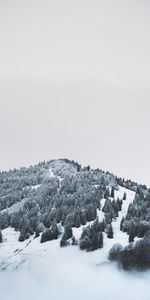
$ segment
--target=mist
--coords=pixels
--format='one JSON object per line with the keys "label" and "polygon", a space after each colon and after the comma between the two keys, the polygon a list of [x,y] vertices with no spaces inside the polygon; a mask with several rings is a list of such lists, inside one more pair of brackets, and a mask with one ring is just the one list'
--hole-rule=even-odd
{"label": "mist", "polygon": [[29,264],[24,269],[23,265],[20,269],[13,271],[1,271],[0,276],[0,282],[1,298],[8,300],[27,300],[25,299],[34,300],[40,300],[42,299],[47,300],[51,299],[56,300],[60,299],[65,300],[73,299],[71,300],[82,299],[90,300],[92,299],[97,300],[101,299],[106,300],[120,299],[125,300],[141,299],[145,300],[149,300],[150,286],[149,287],[150,274],[149,272],[141,273],[128,273],[118,269],[115,265],[107,264],[103,266],[97,266],[86,263],[72,256],[68,257],[67,254],[65,258],[61,255],[54,260],[50,256],[46,255],[46,260],[42,258],[35,259],[35,261]]}

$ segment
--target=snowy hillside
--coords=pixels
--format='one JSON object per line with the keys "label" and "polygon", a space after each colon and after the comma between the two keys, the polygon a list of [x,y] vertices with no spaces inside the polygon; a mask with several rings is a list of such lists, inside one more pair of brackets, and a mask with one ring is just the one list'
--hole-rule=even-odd
{"label": "snowy hillside", "polygon": [[[37,260],[42,257],[49,256],[51,260],[53,256],[56,259],[58,259],[60,255],[69,255],[76,259],[81,259],[88,263],[100,265],[108,261],[108,255],[109,251],[113,244],[120,243],[124,246],[128,244],[128,235],[120,230],[120,224],[122,217],[126,215],[129,203],[132,203],[135,196],[135,192],[129,190],[119,186],[119,190],[115,192],[115,198],[119,198],[122,199],[125,192],[127,196],[123,203],[122,210],[119,214],[118,218],[112,222],[114,233],[114,239],[108,239],[106,233],[104,233],[104,244],[103,248],[92,252],[79,251],[78,245],[77,247],[70,246],[66,248],[60,248],[60,237],[58,240],[48,241],[42,244],[40,242],[40,237],[34,238],[34,235],[29,238],[23,242],[18,241],[19,236],[19,232],[16,232],[13,228],[9,227],[3,230],[2,231],[3,238],[3,242],[0,246],[0,265],[1,269],[9,268],[13,269],[25,263],[31,263],[32,258],[37,259]],[[77,241],[78,241],[84,228],[94,221],[78,228],[73,227],[73,234]],[[98,217],[100,221],[104,217],[102,210],[98,211]]]}
{"label": "snowy hillside", "polygon": [[[57,260],[64,257],[69,257],[76,260],[81,260],[97,266],[110,263],[109,256],[110,251],[114,245],[120,244],[118,249],[123,255],[125,249],[134,250],[135,242],[140,240],[146,236],[150,228],[147,212],[143,208],[144,213],[140,213],[140,206],[144,198],[144,204],[149,198],[149,191],[145,186],[141,186],[131,181],[118,178],[112,174],[104,172],[100,170],[91,170],[89,166],[82,168],[77,162],[66,160],[53,160],[55,161],[44,162],[32,167],[0,173],[0,249],[0,269],[13,269],[25,265],[32,264],[35,260],[46,259],[52,259]],[[113,250],[111,254],[112,260],[117,260]],[[118,256],[121,262],[122,258],[119,252]]]}

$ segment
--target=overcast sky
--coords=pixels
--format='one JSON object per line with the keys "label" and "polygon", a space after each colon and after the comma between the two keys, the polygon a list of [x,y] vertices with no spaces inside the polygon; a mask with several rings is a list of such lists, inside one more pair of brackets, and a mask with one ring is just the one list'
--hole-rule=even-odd
{"label": "overcast sky", "polygon": [[133,179],[150,186],[149,174],[150,164],[150,0],[144,0],[75,0],[25,0],[0,0],[0,169],[7,169],[35,163],[42,160],[67,157],[92,166],[111,171],[118,175]]}

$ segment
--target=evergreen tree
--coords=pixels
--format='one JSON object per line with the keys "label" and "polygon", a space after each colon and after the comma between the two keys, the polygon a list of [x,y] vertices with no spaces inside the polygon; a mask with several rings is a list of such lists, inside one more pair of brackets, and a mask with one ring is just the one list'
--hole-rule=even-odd
{"label": "evergreen tree", "polygon": [[88,249],[86,250],[90,249],[91,243],[90,239],[86,234],[83,239],[82,237],[81,237],[79,245],[80,245],[80,249],[83,250]]}
{"label": "evergreen tree", "polygon": [[108,238],[112,239],[113,237],[113,229],[111,224],[110,224],[107,235]]}
{"label": "evergreen tree", "polygon": [[77,245],[77,241],[73,235],[72,239],[72,243],[73,247],[75,245]]}
{"label": "evergreen tree", "polygon": [[0,230],[0,242],[1,244],[3,240],[2,236],[2,232]]}
{"label": "evergreen tree", "polygon": [[107,213],[105,213],[105,220],[106,224],[111,224],[113,216],[111,211]]}
{"label": "evergreen tree", "polygon": [[87,220],[86,216],[86,212],[84,208],[83,210],[82,208],[80,216],[81,224],[84,225],[86,224]]}
{"label": "evergreen tree", "polygon": [[104,205],[102,209],[103,212],[107,213],[111,211],[112,211],[112,204],[110,199],[108,198],[107,198]]}
{"label": "evergreen tree", "polygon": [[130,243],[134,242],[134,236],[135,238],[134,231],[132,229],[129,234],[129,243]]}
{"label": "evergreen tree", "polygon": [[99,248],[103,248],[103,233],[102,232],[98,232],[97,236],[98,242],[97,248],[98,247]]}
{"label": "evergreen tree", "polygon": [[101,224],[98,219],[97,217],[95,221],[92,225],[85,228],[82,233],[79,244],[80,248],[80,249],[84,250],[85,249],[88,251],[92,251],[103,247],[103,235],[101,229],[102,231]]}
{"label": "evergreen tree", "polygon": [[117,197],[116,204],[118,208],[118,211],[121,211],[122,209],[122,207],[123,201],[118,198]]}
{"label": "evergreen tree", "polygon": [[51,230],[47,229],[46,231],[42,233],[41,238],[41,243],[43,243],[47,241],[51,241],[52,239],[52,235]]}
{"label": "evergreen tree", "polygon": [[67,238],[65,234],[65,232],[62,237],[60,242],[60,246],[63,247],[68,245]]}
{"label": "evergreen tree", "polygon": [[122,219],[120,223],[120,230],[123,231],[123,224],[125,220],[123,216]]}
{"label": "evergreen tree", "polygon": [[39,237],[40,234],[38,228],[35,233],[35,238]]}
{"label": "evergreen tree", "polygon": [[108,189],[107,187],[104,193],[104,198],[107,199],[110,195],[109,187]]}
{"label": "evergreen tree", "polygon": [[58,229],[56,221],[53,221],[51,228],[51,239],[57,239],[58,237]]}
{"label": "evergreen tree", "polygon": [[111,192],[111,197],[114,198],[115,196],[115,191],[114,187],[112,187]]}
{"label": "evergreen tree", "polygon": [[68,224],[64,227],[64,234],[65,232],[66,239],[70,239],[72,236],[73,235],[71,226]]}
{"label": "evergreen tree", "polygon": [[104,219],[103,219],[101,223],[101,228],[102,232],[104,232],[106,228],[106,223]]}
{"label": "evergreen tree", "polygon": [[78,228],[79,228],[81,224],[81,220],[79,215],[77,215],[75,222],[75,227]]}
{"label": "evergreen tree", "polygon": [[123,200],[126,200],[126,191],[123,196]]}
{"label": "evergreen tree", "polygon": [[25,233],[24,232],[20,232],[19,239],[20,242],[23,242],[25,239]]}

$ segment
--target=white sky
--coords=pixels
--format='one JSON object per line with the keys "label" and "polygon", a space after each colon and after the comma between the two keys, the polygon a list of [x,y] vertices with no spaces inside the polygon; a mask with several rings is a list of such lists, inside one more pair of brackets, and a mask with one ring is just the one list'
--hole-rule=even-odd
{"label": "white sky", "polygon": [[6,169],[35,163],[42,160],[67,157],[78,161],[83,164],[89,164],[93,167],[98,167],[149,185],[150,151],[150,136],[149,132],[150,122],[150,2],[146,0],[110,0],[106,1],[98,0],[85,1],[47,0],[17,0],[0,0],[0,169]]}

